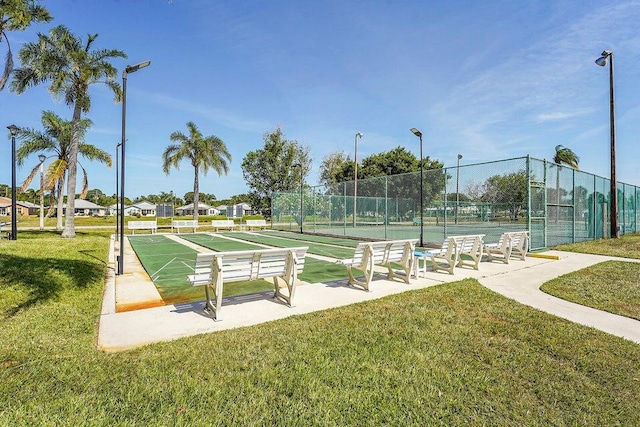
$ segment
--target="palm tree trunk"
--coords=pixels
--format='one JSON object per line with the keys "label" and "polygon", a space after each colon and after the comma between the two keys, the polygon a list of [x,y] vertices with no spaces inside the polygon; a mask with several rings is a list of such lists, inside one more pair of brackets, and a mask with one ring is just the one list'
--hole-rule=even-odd
{"label": "palm tree trunk", "polygon": [[64,202],[63,191],[65,179],[65,176],[63,175],[56,185],[57,187],[57,220],[56,231],[63,231],[63,208]]}
{"label": "palm tree trunk", "polygon": [[194,219],[197,223],[198,219],[199,196],[199,169],[196,165],[195,169],[194,180]]}
{"label": "palm tree trunk", "polygon": [[72,132],[69,155],[68,168],[67,203],[64,228],[61,237],[66,238],[75,238],[75,224],[74,220],[75,214],[75,197],[77,173],[77,165],[78,149],[80,133],[81,108],[78,100],[75,102],[72,123]]}

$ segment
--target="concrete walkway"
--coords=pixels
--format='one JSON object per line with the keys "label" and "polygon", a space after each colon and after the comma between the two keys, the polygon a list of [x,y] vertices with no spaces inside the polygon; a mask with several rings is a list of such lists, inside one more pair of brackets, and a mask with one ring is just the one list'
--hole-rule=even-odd
{"label": "concrete walkway", "polygon": [[[516,301],[572,321],[599,329],[640,344],[640,322],[564,301],[539,291],[540,285],[550,279],[603,261],[617,258],[552,251],[547,254],[558,256],[558,260],[529,257],[524,262],[513,258],[508,265],[498,262],[481,262],[479,271],[465,268],[457,268],[454,274],[427,272],[426,276],[415,279],[408,285],[398,281],[388,281],[381,273],[371,284],[371,293],[346,286],[346,280],[330,283],[318,283],[299,286],[296,291],[295,306],[291,308],[273,299],[272,292],[225,298],[220,315],[221,321],[215,322],[203,313],[203,302],[156,306],[158,296],[152,283],[138,262],[127,241],[125,249],[125,275],[115,277],[114,248],[110,252],[110,270],[107,277],[98,334],[98,347],[106,351],[120,351],[156,342],[173,340],[183,337],[264,323],[288,317],[380,298],[390,295],[459,280],[469,277],[476,278],[484,286]],[[135,307],[137,302],[131,300],[138,291],[153,302],[148,308],[122,312],[117,312],[118,300],[126,299],[120,305]]]}

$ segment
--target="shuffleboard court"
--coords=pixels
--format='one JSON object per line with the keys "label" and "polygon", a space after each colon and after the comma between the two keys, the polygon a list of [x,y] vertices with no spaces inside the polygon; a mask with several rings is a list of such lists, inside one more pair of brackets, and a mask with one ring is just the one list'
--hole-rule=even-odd
{"label": "shuffleboard court", "polygon": [[[344,279],[348,277],[347,271],[345,266],[331,262],[316,259],[307,255],[305,258],[304,271],[297,277],[301,280],[311,283],[326,282]],[[217,252],[220,251],[262,249],[263,247],[247,242],[239,242],[228,239],[215,234],[191,234],[189,235],[180,235],[181,238]],[[293,243],[288,246],[275,246],[278,247],[288,247],[311,246],[307,242],[299,241],[284,241]],[[271,289],[272,285],[269,282],[269,287],[261,290]],[[233,233],[233,238],[238,237],[238,233]],[[349,249],[350,254],[353,255],[353,249]],[[268,243],[257,242],[265,245]],[[226,284],[225,286],[225,296],[226,294]]]}
{"label": "shuffleboard court", "polygon": [[[192,286],[187,279],[188,275],[193,273],[197,251],[161,235],[147,235],[145,236],[128,236],[129,241],[144,268],[158,290],[165,304],[171,304],[204,300],[204,289],[200,286]],[[273,289],[272,283],[261,279],[256,281],[236,282],[225,285],[224,296],[241,295]],[[257,248],[254,244],[251,248]]]}
{"label": "shuffleboard court", "polygon": [[332,236],[325,236],[310,234],[301,234],[287,231],[269,230],[265,233],[269,235],[307,242],[319,243],[339,246],[343,246],[351,248],[355,248],[360,242],[356,240]]}

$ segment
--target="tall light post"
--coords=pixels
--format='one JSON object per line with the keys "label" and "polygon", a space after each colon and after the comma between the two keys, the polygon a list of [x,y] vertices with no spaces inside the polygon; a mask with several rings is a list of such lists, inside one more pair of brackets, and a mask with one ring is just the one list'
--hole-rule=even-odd
{"label": "tall light post", "polygon": [[11,232],[8,240],[17,240],[17,211],[16,182],[16,154],[15,137],[20,128],[14,125],[10,125],[6,127],[10,130],[12,145],[12,194],[11,217]]}
{"label": "tall light post", "polygon": [[354,191],[353,214],[353,226],[355,231],[356,223],[356,215],[357,193],[357,170],[358,166],[357,159],[357,155],[358,139],[363,137],[363,132],[358,132],[355,136],[354,159]]}
{"label": "tall light post", "polygon": [[292,166],[297,167],[300,169],[300,234],[303,234],[303,221],[304,217],[303,210],[303,170],[302,165],[301,163],[297,163]]}
{"label": "tall light post", "polygon": [[419,138],[420,142],[420,204],[420,231],[419,246],[424,248],[423,235],[424,211],[423,200],[423,140],[421,131],[416,128],[411,128],[410,131]]}
{"label": "tall light post", "polygon": [[38,156],[40,163],[40,211],[39,220],[40,218],[39,228],[41,231],[44,230],[44,162],[46,157],[43,153]]}
{"label": "tall light post", "polygon": [[456,182],[456,202],[455,221],[456,226],[458,222],[459,197],[459,176],[460,160],[463,156],[459,153],[457,156],[457,161]]}
{"label": "tall light post", "polygon": [[612,238],[619,238],[618,219],[618,201],[617,192],[616,169],[616,161],[615,144],[616,140],[615,131],[615,112],[614,89],[614,67],[613,52],[609,50],[604,50],[599,58],[594,62],[600,66],[606,66],[608,57],[609,61],[609,74],[610,96],[610,172],[610,218],[611,228],[610,233]]}
{"label": "tall light post", "polygon": [[116,217],[116,228],[115,232],[116,236],[119,236],[119,213],[120,209],[119,202],[119,176],[120,172],[119,167],[119,151],[122,144],[120,142],[116,145],[115,156],[115,197],[116,201],[115,205]]}
{"label": "tall light post", "polygon": [[125,152],[126,130],[126,93],[127,77],[128,75],[137,71],[150,65],[150,61],[145,61],[134,65],[126,67],[122,74],[123,85],[122,114],[121,162],[120,203],[119,210],[120,208],[120,227],[118,265],[118,269],[117,274],[121,276],[124,272],[124,209],[125,187]]}

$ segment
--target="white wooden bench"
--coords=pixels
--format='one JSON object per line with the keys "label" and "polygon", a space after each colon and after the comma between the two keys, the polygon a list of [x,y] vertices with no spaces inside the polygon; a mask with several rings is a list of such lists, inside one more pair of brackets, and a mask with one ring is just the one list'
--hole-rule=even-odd
{"label": "white wooden bench", "polygon": [[[338,261],[346,266],[349,277],[349,284],[367,291],[369,291],[369,285],[372,279],[375,265],[387,266],[389,279],[400,278],[408,284],[410,279],[412,270],[414,249],[418,239],[407,239],[405,240],[371,242],[365,242],[359,243],[354,252],[353,258]],[[359,280],[354,277],[353,269],[360,271],[364,276],[364,280]],[[391,264],[398,264],[401,268],[403,272],[396,272]]]}
{"label": "white wooden bench", "polygon": [[483,243],[484,233],[477,235],[450,236],[445,239],[440,249],[430,249],[432,264],[434,271],[446,271],[450,274],[453,274],[454,268],[459,267],[468,266],[478,270],[478,266],[483,254]]}
{"label": "white wooden bench", "polygon": [[[275,290],[274,298],[279,298],[292,308],[297,282],[297,275],[303,272],[305,255],[309,247],[298,247],[294,248],[285,248],[243,251],[208,253],[197,253],[193,275],[188,276],[189,281],[195,286],[205,286],[206,303],[205,308],[215,320],[221,320],[219,316],[222,303],[224,283],[229,282],[246,281],[273,278]],[[283,293],[284,288],[280,288],[279,279],[283,279],[288,292]]]}
{"label": "white wooden bench", "polygon": [[258,228],[262,230],[266,229],[266,220],[262,219],[251,220],[249,219],[247,220],[246,221],[246,226],[250,231],[253,227]]}
{"label": "white wooden bench", "polygon": [[235,226],[236,228],[236,225],[233,220],[212,220],[212,226],[216,232],[220,230],[221,229],[232,231]]}
{"label": "white wooden bench", "polygon": [[494,259],[500,259],[507,265],[512,255],[516,255],[524,261],[528,250],[528,231],[519,231],[517,232],[504,232],[499,239],[498,243],[484,244],[484,250],[487,255],[488,262]]}
{"label": "white wooden bench", "polygon": [[194,233],[197,231],[198,225],[198,221],[194,220],[172,220],[171,226],[171,230],[173,233],[174,228],[176,229],[178,233],[180,233],[180,229],[183,228],[192,228]]}
{"label": "white wooden bench", "polygon": [[132,231],[130,232],[135,235],[135,230],[151,230],[152,235],[157,231],[157,221],[127,221],[127,228]]}

